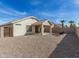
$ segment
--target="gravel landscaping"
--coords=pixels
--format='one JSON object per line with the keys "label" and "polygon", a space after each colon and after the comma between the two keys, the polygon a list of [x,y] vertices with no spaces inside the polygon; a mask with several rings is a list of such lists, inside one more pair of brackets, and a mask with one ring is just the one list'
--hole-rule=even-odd
{"label": "gravel landscaping", "polygon": [[50,56],[53,51],[54,51],[57,46],[63,39],[66,35],[67,34],[59,35],[54,35],[48,34],[50,35],[43,35],[45,36],[37,35],[32,35],[24,36],[14,37],[4,38],[0,38],[0,57],[15,57],[13,58],[20,57],[31,57],[29,58],[34,57],[41,57],[39,58],[43,57],[41,58],[45,57],[45,58]]}
{"label": "gravel landscaping", "polygon": [[4,38],[0,38],[0,57],[4,57],[8,58],[6,57],[11,58],[9,57],[18,58],[16,57],[21,58],[49,58],[47,57],[52,58],[59,58],[57,57],[66,58],[79,57],[79,38],[74,34],[65,34],[59,35],[61,34],[56,34],[42,35],[44,36],[36,34],[34,35],[29,35],[25,36],[13,37]]}

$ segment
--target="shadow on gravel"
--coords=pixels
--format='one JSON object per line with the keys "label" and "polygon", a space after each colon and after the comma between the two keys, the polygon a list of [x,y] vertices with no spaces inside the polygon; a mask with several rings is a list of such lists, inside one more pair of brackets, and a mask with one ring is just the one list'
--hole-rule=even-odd
{"label": "shadow on gravel", "polygon": [[79,38],[74,34],[67,34],[63,39],[58,45],[56,49],[50,54],[49,58],[70,58],[79,57]]}

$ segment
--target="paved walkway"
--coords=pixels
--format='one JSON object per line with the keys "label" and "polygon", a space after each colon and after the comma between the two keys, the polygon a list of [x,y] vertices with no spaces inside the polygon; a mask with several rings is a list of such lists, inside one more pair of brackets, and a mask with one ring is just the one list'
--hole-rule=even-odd
{"label": "paved walkway", "polygon": [[79,57],[79,39],[75,36],[77,35],[71,34],[67,34],[63,39],[58,45],[54,51],[52,51],[51,55],[48,57],[54,57],[58,58],[59,57],[63,58],[66,57],[64,58],[71,57],[69,58],[75,57]]}

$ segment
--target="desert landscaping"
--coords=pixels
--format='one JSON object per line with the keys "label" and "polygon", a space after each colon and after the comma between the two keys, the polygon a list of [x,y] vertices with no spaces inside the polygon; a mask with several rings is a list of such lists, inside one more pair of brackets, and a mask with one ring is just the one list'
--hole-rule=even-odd
{"label": "desert landscaping", "polygon": [[49,56],[52,52],[53,51],[54,51],[57,46],[57,44],[59,44],[62,39],[62,37],[63,39],[66,34],[62,35],[56,35],[58,36],[54,35],[54,36],[50,34],[48,35],[42,36],[38,34],[35,35],[31,35],[25,36],[14,37],[2,38],[0,40],[0,57],[49,57]]}
{"label": "desert landscaping", "polygon": [[[17,20],[13,22],[7,23],[3,25],[1,25],[0,38],[0,57],[7,58],[7,57],[9,58],[13,58],[11,57],[16,58],[53,58],[64,57],[62,58],[66,57],[64,58],[71,57],[79,57],[79,53],[78,55],[79,50],[78,50],[79,45],[78,41],[79,43],[79,29],[76,25],[74,21],[69,21],[69,25],[65,25],[64,23],[66,22],[63,20],[60,21],[60,24],[55,24],[51,22],[48,20],[43,21],[39,21],[35,18],[37,17],[30,16],[30,17],[23,18],[22,20]],[[29,26],[27,25],[30,24]]]}
{"label": "desert landscaping", "polygon": [[79,0],[0,0],[0,58],[79,58]]}
{"label": "desert landscaping", "polygon": [[29,58],[33,57],[34,59],[34,57],[38,58],[38,57],[42,58],[46,58],[50,57],[49,58],[54,57],[58,58],[56,57],[79,57],[78,50],[79,52],[78,47],[79,49],[79,42],[78,44],[79,41],[75,34],[69,34],[71,33],[67,34],[63,34],[59,35],[60,34],[55,34],[43,35],[43,36],[39,34],[32,35],[22,36],[14,37],[0,38],[0,57],[4,57],[2,58],[7,57],[16,57],[14,58],[19,57],[25,57],[23,58],[27,57]]}

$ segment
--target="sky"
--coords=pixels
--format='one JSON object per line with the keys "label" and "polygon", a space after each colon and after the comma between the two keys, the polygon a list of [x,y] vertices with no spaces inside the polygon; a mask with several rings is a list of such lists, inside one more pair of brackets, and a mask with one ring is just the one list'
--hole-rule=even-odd
{"label": "sky", "polygon": [[48,19],[53,22],[56,23],[60,23],[60,20],[63,20],[61,19],[65,20],[66,23],[68,23],[68,21],[73,20],[76,22],[74,23],[79,23],[79,0],[0,0],[0,24],[3,23],[13,20],[18,19],[29,16],[34,16],[38,18],[40,20]]}

